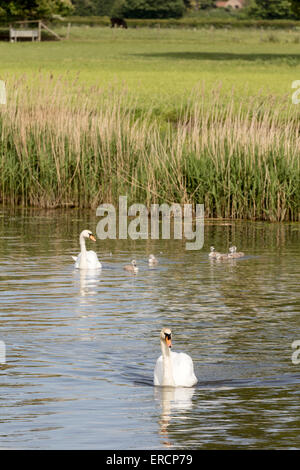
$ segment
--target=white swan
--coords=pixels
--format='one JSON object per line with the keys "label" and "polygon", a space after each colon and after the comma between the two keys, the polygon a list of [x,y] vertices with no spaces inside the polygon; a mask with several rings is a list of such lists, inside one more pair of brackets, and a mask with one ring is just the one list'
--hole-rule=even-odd
{"label": "white swan", "polygon": [[160,335],[160,339],[162,354],[157,360],[154,371],[154,385],[157,386],[184,387],[192,387],[198,382],[194,372],[193,362],[190,356],[184,353],[176,353],[170,350],[172,343],[171,341],[172,335],[170,328],[162,328]]}
{"label": "white swan", "polygon": [[72,256],[75,262],[75,268],[82,269],[98,269],[102,267],[101,263],[99,261],[96,253],[92,250],[86,251],[85,238],[87,238],[95,242],[96,239],[90,230],[85,230],[81,232],[79,240],[80,240],[80,244],[81,250],[80,254],[76,257]]}

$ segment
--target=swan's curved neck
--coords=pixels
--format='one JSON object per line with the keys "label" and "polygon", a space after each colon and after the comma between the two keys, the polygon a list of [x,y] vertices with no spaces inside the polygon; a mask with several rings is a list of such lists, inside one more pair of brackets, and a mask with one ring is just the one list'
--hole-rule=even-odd
{"label": "swan's curved neck", "polygon": [[80,241],[81,253],[86,253],[86,248],[85,239],[83,235],[80,235]]}
{"label": "swan's curved neck", "polygon": [[165,386],[174,386],[175,384],[173,374],[171,357],[171,353],[170,349],[164,341],[161,341],[161,347],[163,359],[163,381],[162,385]]}
{"label": "swan's curved neck", "polygon": [[87,255],[85,240],[84,236],[81,233],[80,238],[81,256],[81,263],[80,261],[81,267],[85,267],[86,264],[87,266],[87,258],[86,253]]}

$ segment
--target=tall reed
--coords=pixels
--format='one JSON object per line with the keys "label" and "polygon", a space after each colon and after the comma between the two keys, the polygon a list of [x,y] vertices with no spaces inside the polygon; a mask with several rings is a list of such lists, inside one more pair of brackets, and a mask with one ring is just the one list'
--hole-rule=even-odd
{"label": "tall reed", "polygon": [[97,87],[87,89],[76,81],[71,83],[63,77],[55,80],[51,77],[40,76],[36,84],[25,78],[7,82],[8,97],[7,105],[0,108],[0,199],[4,204],[46,207],[94,207],[103,202],[118,203],[118,195],[128,195],[129,202],[141,202],[149,205],[155,202],[204,203],[206,217],[224,217],[281,221],[300,221],[300,136],[299,111],[295,105],[290,105],[288,99],[258,96],[242,100],[234,94],[226,97],[219,92],[195,91],[168,116],[159,116],[150,109],[141,109],[140,104],[124,90],[116,89],[103,90]]}

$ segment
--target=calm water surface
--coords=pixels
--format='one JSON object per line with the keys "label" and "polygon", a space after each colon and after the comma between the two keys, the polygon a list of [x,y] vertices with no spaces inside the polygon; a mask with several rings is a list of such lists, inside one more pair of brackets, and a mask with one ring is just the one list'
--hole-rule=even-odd
{"label": "calm water surface", "polygon": [[[100,273],[76,272],[71,256],[79,252],[78,234],[85,228],[95,231],[98,220],[93,212],[65,211],[16,211],[0,210],[0,339],[6,343],[6,364],[0,365],[0,448],[87,449],[165,449],[300,448],[300,365],[293,364],[291,342],[300,339],[300,316],[299,282],[300,276],[299,224],[272,224],[264,223],[207,221],[205,225],[205,246],[200,252],[186,251],[184,241],[98,241],[93,246],[104,266]],[[173,328],[173,350],[191,354],[199,382],[193,389],[160,389],[152,385],[155,361],[160,354],[159,332],[164,325]],[[207,254],[211,245],[224,252],[231,241],[247,254],[246,258],[229,262],[210,262]],[[141,269],[136,277],[126,273],[123,268],[134,257]],[[158,256],[160,263],[156,268],[149,268],[146,261],[150,252]]]}

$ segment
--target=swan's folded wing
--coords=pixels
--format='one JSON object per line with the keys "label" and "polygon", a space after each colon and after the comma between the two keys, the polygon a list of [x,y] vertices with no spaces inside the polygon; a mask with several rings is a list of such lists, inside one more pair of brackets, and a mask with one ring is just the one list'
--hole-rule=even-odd
{"label": "swan's folded wing", "polygon": [[94,251],[90,250],[91,251],[87,251],[87,262],[89,267],[94,268],[101,268],[101,264],[98,259],[97,255]]}
{"label": "swan's folded wing", "polygon": [[81,255],[80,253],[77,257],[73,256],[72,257],[75,262],[75,268],[77,268],[77,270],[80,266],[80,259]]}
{"label": "swan's folded wing", "polygon": [[197,383],[197,379],[194,373],[194,368],[192,358],[188,355],[184,353],[178,353],[172,352],[172,363],[174,379],[177,386],[184,386],[191,387]]}

